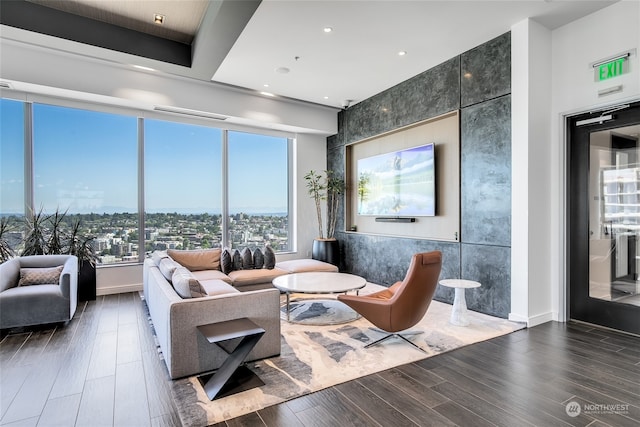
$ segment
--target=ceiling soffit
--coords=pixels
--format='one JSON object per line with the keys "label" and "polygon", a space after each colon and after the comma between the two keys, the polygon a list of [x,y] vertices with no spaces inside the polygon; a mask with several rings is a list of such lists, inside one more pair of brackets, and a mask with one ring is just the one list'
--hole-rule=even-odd
{"label": "ceiling soffit", "polygon": [[[207,2],[203,10],[201,1],[187,1],[189,7],[196,6],[192,13],[203,13],[196,19],[200,24],[195,34],[181,35],[182,41],[178,41],[108,22],[129,22],[129,26],[144,29],[145,25],[131,24],[134,20],[124,21],[117,21],[114,13],[94,10],[91,14],[88,5],[79,4],[84,15],[99,16],[102,12],[104,21],[80,15],[77,9],[73,13],[42,5],[32,1],[19,0],[2,2],[0,17],[1,24],[33,32],[167,63],[193,69],[191,77],[207,80],[211,79],[262,0],[241,1],[225,0]],[[194,64],[194,59],[198,51],[209,53],[198,59],[199,64]],[[194,31],[192,22],[190,31]],[[113,2],[123,4],[129,2]]]}

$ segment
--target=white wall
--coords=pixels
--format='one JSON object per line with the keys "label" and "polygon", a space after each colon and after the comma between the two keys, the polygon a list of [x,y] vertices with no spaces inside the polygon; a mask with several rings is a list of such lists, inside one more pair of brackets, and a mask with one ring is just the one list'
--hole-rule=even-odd
{"label": "white wall", "polygon": [[544,231],[549,230],[550,208],[549,188],[550,128],[548,109],[551,99],[551,31],[527,18],[511,28],[512,44],[512,207],[511,308],[509,319],[526,322],[530,327],[551,320],[551,308],[549,265],[550,236]]}
{"label": "white wall", "polygon": [[[565,156],[566,148],[564,122],[567,115],[590,110],[603,106],[640,99],[640,72],[637,52],[640,48],[640,1],[622,1],[551,32],[529,18],[512,26],[512,258],[511,319],[525,322],[531,326],[550,320],[564,321],[567,317],[565,256],[566,246],[564,223],[565,213]],[[601,82],[595,82],[591,63],[636,48],[636,52],[629,60],[629,74]],[[598,97],[598,90],[622,84],[622,92],[602,97]]]}
{"label": "white wall", "polygon": [[[315,232],[315,207],[306,192],[303,176],[309,169],[326,170],[326,136],[337,133],[337,110],[296,101],[272,99],[206,82],[176,77],[167,74],[144,72],[116,64],[66,53],[52,51],[0,38],[0,79],[10,82],[14,89],[20,90],[19,99],[24,99],[30,94],[63,97],[63,104],[68,99],[126,108],[128,112],[143,111],[145,116],[156,114],[148,112],[156,105],[166,105],[227,115],[230,119],[212,125],[248,131],[264,130],[266,134],[278,131],[296,139],[294,167],[294,207],[298,221],[294,226],[297,239],[294,243],[297,252],[279,255],[277,260],[309,256]],[[138,265],[104,267],[97,270],[97,295],[141,289],[142,267]],[[11,96],[16,91],[3,91],[2,95]]]}
{"label": "white wall", "polygon": [[[566,321],[566,265],[565,256],[566,250],[565,227],[565,179],[566,146],[564,124],[566,116],[579,112],[587,112],[595,108],[640,99],[640,75],[638,55],[640,48],[640,1],[621,1],[581,19],[552,31],[552,72],[551,135],[551,212],[549,234],[552,243],[550,253],[550,287],[555,320]],[[636,49],[636,54],[629,59],[629,74],[601,82],[594,82],[593,70],[589,65],[594,62],[631,49]],[[598,97],[599,90],[616,85],[623,85],[623,92],[603,97]]]}

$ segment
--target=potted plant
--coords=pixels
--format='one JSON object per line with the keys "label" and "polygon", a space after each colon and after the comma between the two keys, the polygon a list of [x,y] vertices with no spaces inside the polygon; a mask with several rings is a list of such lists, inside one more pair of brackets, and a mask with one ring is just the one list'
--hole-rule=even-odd
{"label": "potted plant", "polygon": [[78,269],[78,299],[81,301],[96,300],[96,264],[98,260],[98,256],[93,245],[95,238],[94,236],[83,236],[80,231],[81,223],[80,219],[76,218],[71,227],[67,242],[67,253],[76,256],[79,264]]}
{"label": "potted plant", "polygon": [[26,233],[23,242],[22,255],[69,254],[78,257],[78,300],[84,301],[96,298],[96,278],[95,267],[98,257],[93,246],[94,236],[82,236],[80,228],[80,220],[76,219],[72,224],[70,230],[66,229],[65,217],[68,211],[60,212],[57,208],[54,214],[45,215],[42,208],[37,213],[33,212],[25,216]]}
{"label": "potted plant", "polygon": [[[339,196],[345,192],[345,184],[343,180],[337,176],[333,170],[327,170],[322,173],[317,173],[312,170],[304,176],[306,182],[309,195],[313,198],[316,209],[318,229],[318,237],[314,240],[312,250],[312,258],[331,263],[335,265],[339,265],[339,244],[335,237],[335,232],[337,221],[338,209],[340,200]],[[323,229],[322,202],[326,200],[326,238]]]}

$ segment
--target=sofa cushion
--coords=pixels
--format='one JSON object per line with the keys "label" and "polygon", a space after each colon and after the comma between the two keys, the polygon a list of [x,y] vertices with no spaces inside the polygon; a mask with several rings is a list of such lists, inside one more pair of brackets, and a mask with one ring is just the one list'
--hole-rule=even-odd
{"label": "sofa cushion", "polygon": [[221,249],[218,248],[214,249],[184,250],[177,250],[171,249],[167,250],[167,254],[174,260],[191,271],[208,270],[220,269],[220,265]]}
{"label": "sofa cushion", "polygon": [[199,271],[194,271],[190,273],[201,282],[207,280],[221,280],[230,284],[231,284],[231,279],[225,274],[221,271],[217,270],[203,270]]}
{"label": "sofa cushion", "polygon": [[254,268],[259,269],[263,268],[264,264],[264,256],[260,248],[256,248],[253,252],[253,256]]}
{"label": "sofa cushion", "polygon": [[277,263],[275,267],[285,270],[289,273],[312,272],[338,272],[338,267],[332,264],[317,260],[311,259],[294,259],[296,260],[282,261]]}
{"label": "sofa cushion", "polygon": [[178,267],[174,272],[172,278],[172,285],[176,292],[183,298],[193,298],[202,297],[207,295],[206,291],[195,277],[191,273],[186,267]]}
{"label": "sofa cushion", "polygon": [[62,265],[56,267],[38,268],[20,268],[20,277],[18,286],[43,285],[46,284],[58,284],[64,266]]}
{"label": "sofa cushion", "polygon": [[282,275],[288,274],[288,272],[279,268],[267,269],[262,269],[240,270],[230,272],[229,276],[232,280],[233,286],[237,288],[248,285],[253,285],[257,284],[270,283],[273,279]]}
{"label": "sofa cushion", "polygon": [[232,252],[232,260],[233,270],[242,270],[243,267],[242,262],[242,257],[240,253],[241,252],[236,249],[235,248]]}
{"label": "sofa cushion", "polygon": [[275,253],[271,247],[266,245],[264,255],[264,268],[268,269],[272,269],[275,267],[276,261]]}
{"label": "sofa cushion", "polygon": [[229,284],[223,281],[218,279],[212,280],[204,280],[200,281],[201,286],[205,289],[207,295],[212,296],[227,294],[232,293],[239,293],[239,291]]}
{"label": "sofa cushion", "polygon": [[245,248],[241,250],[240,254],[242,259],[242,268],[245,269],[253,269],[254,265],[253,256],[250,248],[246,247]]}
{"label": "sofa cushion", "polygon": [[153,261],[155,265],[159,265],[159,264],[161,260],[169,257],[166,251],[154,251],[151,256],[151,258]]}
{"label": "sofa cushion", "polygon": [[226,248],[224,248],[221,253],[221,269],[224,274],[226,274],[230,273],[233,269],[233,262],[232,255],[230,250]]}
{"label": "sofa cushion", "polygon": [[158,267],[160,271],[167,281],[171,282],[173,274],[180,265],[169,257],[160,260]]}

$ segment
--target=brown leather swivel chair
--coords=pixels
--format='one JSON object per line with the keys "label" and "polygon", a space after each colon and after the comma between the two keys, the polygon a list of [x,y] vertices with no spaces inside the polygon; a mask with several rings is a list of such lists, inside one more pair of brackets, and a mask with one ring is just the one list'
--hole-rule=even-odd
{"label": "brown leather swivel chair", "polygon": [[403,281],[396,283],[387,289],[368,295],[339,295],[338,299],[349,306],[377,327],[390,334],[365,346],[366,348],[396,336],[403,339],[424,352],[420,347],[398,333],[414,326],[423,318],[433,298],[437,285],[442,263],[442,255],[440,251],[433,251],[413,255],[411,263]]}

